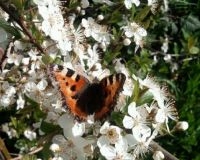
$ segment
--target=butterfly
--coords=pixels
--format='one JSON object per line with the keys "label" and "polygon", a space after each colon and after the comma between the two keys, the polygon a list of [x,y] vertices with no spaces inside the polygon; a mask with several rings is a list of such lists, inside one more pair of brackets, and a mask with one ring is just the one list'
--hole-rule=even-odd
{"label": "butterfly", "polygon": [[61,91],[65,99],[68,108],[74,116],[78,118],[80,120],[87,120],[87,116],[94,115],[94,120],[98,120],[102,119],[111,112],[113,108],[116,104],[119,93],[122,91],[123,87],[126,77],[123,73],[119,73],[111,75],[102,79],[99,83],[92,83],[86,78],[85,77],[78,74],[74,71],[68,68],[64,68],[61,66],[57,66],[57,67],[53,72],[55,78],[59,85]]}

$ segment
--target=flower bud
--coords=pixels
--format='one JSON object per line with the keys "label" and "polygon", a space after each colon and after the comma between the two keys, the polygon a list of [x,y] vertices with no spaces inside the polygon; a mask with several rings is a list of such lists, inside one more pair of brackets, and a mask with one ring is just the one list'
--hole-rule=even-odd
{"label": "flower bud", "polygon": [[153,159],[156,160],[160,160],[164,159],[164,154],[160,151],[155,151],[155,153],[153,155]]}
{"label": "flower bud", "polygon": [[97,19],[100,21],[104,19],[104,16],[102,15],[98,15]]}
{"label": "flower bud", "polygon": [[52,145],[51,143],[50,149],[51,151],[56,152],[60,151],[60,146],[58,144],[54,143]]}
{"label": "flower bud", "polygon": [[76,9],[79,14],[81,11],[81,7],[79,5]]}
{"label": "flower bud", "polygon": [[129,46],[131,44],[131,40],[128,38],[127,38],[123,40],[123,44],[126,46]]}
{"label": "flower bud", "polygon": [[177,123],[175,127],[176,130],[180,130],[183,131],[187,130],[189,126],[188,122],[184,121],[181,121]]}
{"label": "flower bud", "polygon": [[85,15],[85,10],[81,10],[81,15]]}
{"label": "flower bud", "polygon": [[166,54],[164,57],[164,59],[166,62],[170,62],[172,58],[170,54]]}

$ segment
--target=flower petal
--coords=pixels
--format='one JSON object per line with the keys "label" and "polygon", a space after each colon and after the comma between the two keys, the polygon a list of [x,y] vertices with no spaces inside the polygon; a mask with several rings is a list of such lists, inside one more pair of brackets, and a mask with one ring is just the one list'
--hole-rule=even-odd
{"label": "flower petal", "polygon": [[126,114],[123,120],[123,125],[126,129],[130,129],[133,128],[134,124],[133,118],[129,116],[126,116]]}
{"label": "flower petal", "polygon": [[82,136],[85,132],[85,123],[80,123],[76,122],[72,129],[72,132],[74,136]]}
{"label": "flower petal", "polygon": [[100,148],[105,145],[109,145],[109,141],[107,137],[105,136],[100,136],[102,137],[98,138],[97,143],[98,147]]}
{"label": "flower petal", "polygon": [[129,104],[128,109],[128,113],[131,117],[135,118],[138,114],[137,110],[136,109],[136,104],[137,103],[133,102]]}
{"label": "flower petal", "polygon": [[100,129],[100,133],[102,134],[106,134],[108,129],[109,129],[110,124],[108,124],[110,123],[106,121]]}
{"label": "flower petal", "polygon": [[101,147],[100,150],[101,154],[108,160],[113,160],[116,156],[116,150],[113,146],[109,145],[105,145]]}

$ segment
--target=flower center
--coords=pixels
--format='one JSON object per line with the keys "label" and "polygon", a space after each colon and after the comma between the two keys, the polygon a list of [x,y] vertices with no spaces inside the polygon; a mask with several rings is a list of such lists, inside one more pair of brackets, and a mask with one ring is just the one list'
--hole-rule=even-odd
{"label": "flower center", "polygon": [[119,136],[115,128],[111,128],[113,129],[109,129],[108,133],[107,131],[107,136],[111,143],[113,144],[118,140]]}

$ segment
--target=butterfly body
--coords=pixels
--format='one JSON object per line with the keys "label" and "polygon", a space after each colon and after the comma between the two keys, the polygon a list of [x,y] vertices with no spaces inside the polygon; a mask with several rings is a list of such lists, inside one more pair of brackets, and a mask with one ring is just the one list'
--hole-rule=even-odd
{"label": "butterfly body", "polygon": [[78,74],[74,71],[70,69],[61,67],[62,66],[58,66],[58,68],[56,68],[54,72],[55,78],[58,82],[61,91],[65,98],[66,104],[69,109],[71,112],[73,114],[81,120],[86,120],[88,116],[93,115],[95,120],[104,118],[108,113],[110,113],[113,108],[116,104],[116,100],[119,94],[123,87],[123,85],[125,81],[125,75],[121,73],[115,74],[104,78],[98,83],[93,83],[89,82],[86,78]]}
{"label": "butterfly body", "polygon": [[84,91],[80,93],[77,99],[77,105],[81,110],[90,115],[91,115],[96,112],[99,111],[104,104],[105,92],[100,84],[95,83],[93,84],[89,84],[88,87],[83,90]]}

